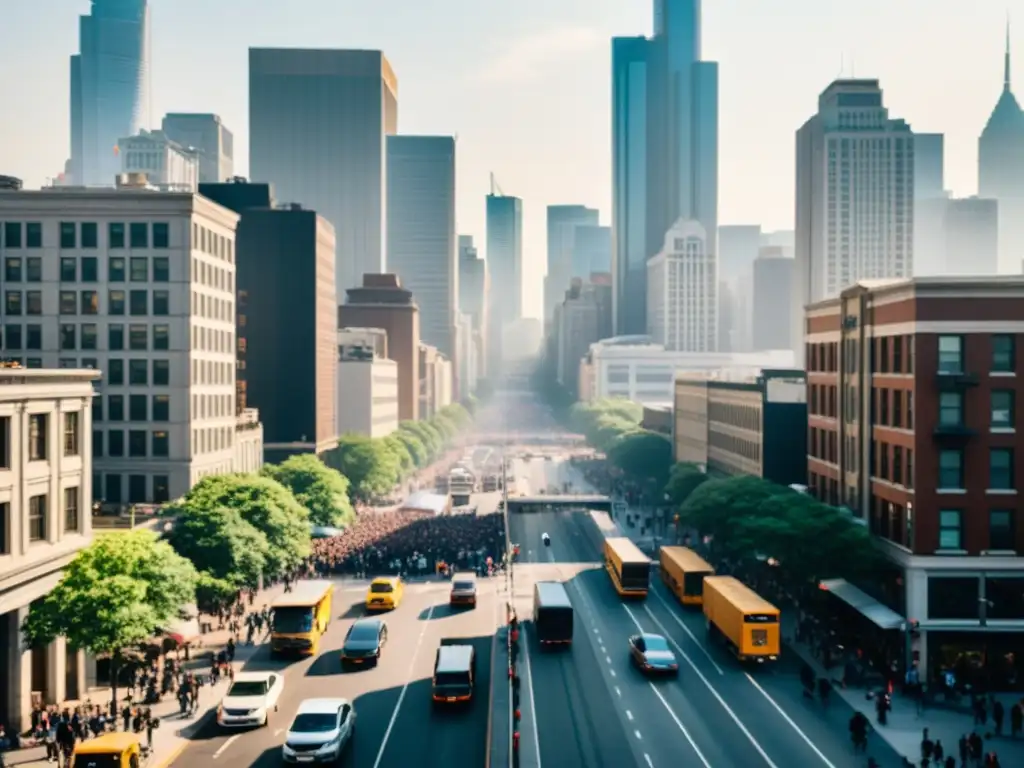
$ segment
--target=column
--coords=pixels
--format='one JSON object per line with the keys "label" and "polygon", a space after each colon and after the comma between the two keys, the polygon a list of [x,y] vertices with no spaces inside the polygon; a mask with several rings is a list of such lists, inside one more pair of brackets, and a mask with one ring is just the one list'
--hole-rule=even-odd
{"label": "column", "polygon": [[46,688],[43,692],[45,702],[49,704],[61,704],[67,699],[66,692],[66,672],[67,652],[66,639],[59,637],[49,644],[45,650],[47,674]]}
{"label": "column", "polygon": [[3,634],[7,652],[5,656],[6,667],[2,671],[8,683],[0,687],[0,696],[4,697],[5,710],[9,719],[5,724],[9,732],[18,732],[27,729],[31,720],[31,653],[25,650],[25,640],[20,627],[28,612],[27,607],[9,612],[0,617],[0,630]]}
{"label": "column", "polygon": [[86,688],[86,662],[84,650],[76,650],[68,647],[66,657],[66,675],[65,679],[66,695],[69,700],[81,700],[85,698]]}

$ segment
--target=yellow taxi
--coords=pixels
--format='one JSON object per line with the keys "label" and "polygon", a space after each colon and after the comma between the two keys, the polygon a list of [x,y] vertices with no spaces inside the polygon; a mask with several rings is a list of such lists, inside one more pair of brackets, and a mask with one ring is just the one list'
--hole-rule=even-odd
{"label": "yellow taxi", "polygon": [[110,732],[86,741],[77,743],[73,752],[71,764],[72,768],[139,768],[144,754],[139,734],[130,733]]}
{"label": "yellow taxi", "polygon": [[393,610],[399,606],[404,593],[404,585],[400,577],[378,577],[371,582],[366,596],[365,605],[367,611],[380,611]]}

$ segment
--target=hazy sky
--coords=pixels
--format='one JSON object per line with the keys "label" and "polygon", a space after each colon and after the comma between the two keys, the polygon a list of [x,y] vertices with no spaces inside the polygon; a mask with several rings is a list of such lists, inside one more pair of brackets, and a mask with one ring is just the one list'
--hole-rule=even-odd
{"label": "hazy sky", "polygon": [[[152,0],[153,127],[169,111],[218,112],[235,135],[236,171],[247,172],[247,47],[252,46],[381,48],[388,55],[399,80],[399,132],[458,135],[458,228],[483,242],[488,173],[493,170],[505,192],[524,198],[527,313],[540,314],[545,246],[544,211],[547,204],[580,203],[600,208],[605,224],[610,216],[610,37],[650,33],[652,0],[165,0]],[[1001,89],[1005,14],[1020,20],[1019,93],[1024,95],[1024,0],[704,0],[704,58],[720,61],[720,223],[758,223],[773,229],[793,227],[794,131],[815,110],[817,94],[839,74],[880,78],[891,115],[907,119],[916,130],[947,133],[946,186],[962,196],[976,192],[976,139]],[[0,1],[0,173],[17,175],[35,188],[60,171],[69,153],[68,56],[77,51],[77,16],[88,11],[89,0]]]}

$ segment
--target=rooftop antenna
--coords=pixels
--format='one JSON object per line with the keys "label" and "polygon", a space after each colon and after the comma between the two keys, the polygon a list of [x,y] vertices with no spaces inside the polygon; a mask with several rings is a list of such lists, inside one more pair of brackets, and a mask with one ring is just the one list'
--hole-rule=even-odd
{"label": "rooftop antenna", "polygon": [[490,172],[490,194],[493,196],[497,194],[499,196],[504,196],[503,192],[497,181],[493,172]]}
{"label": "rooftop antenna", "polygon": [[1004,91],[1009,92],[1011,88],[1011,59],[1010,36],[1010,23],[1009,12],[1007,12],[1006,27],[1006,35],[1004,61]]}

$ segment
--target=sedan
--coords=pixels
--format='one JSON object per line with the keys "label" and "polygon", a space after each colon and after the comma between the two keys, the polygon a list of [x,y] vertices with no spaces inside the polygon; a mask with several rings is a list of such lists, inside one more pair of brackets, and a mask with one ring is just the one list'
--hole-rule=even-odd
{"label": "sedan", "polygon": [[271,712],[276,710],[284,685],[283,676],[278,673],[268,672],[242,672],[237,674],[221,701],[217,711],[217,723],[224,728],[267,726]]}
{"label": "sedan", "polygon": [[380,657],[381,652],[387,641],[388,632],[385,620],[375,617],[366,617],[358,620],[350,627],[341,650],[341,659],[343,667],[376,665]]}
{"label": "sedan", "polygon": [[645,633],[629,637],[629,647],[631,659],[636,666],[644,672],[674,675],[678,673],[678,664],[674,654],[665,638],[660,635]]}
{"label": "sedan", "polygon": [[300,703],[296,716],[288,730],[282,750],[283,761],[289,764],[338,763],[346,745],[351,739],[355,731],[356,714],[350,701],[342,698],[307,699]]}

